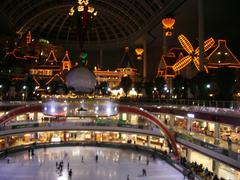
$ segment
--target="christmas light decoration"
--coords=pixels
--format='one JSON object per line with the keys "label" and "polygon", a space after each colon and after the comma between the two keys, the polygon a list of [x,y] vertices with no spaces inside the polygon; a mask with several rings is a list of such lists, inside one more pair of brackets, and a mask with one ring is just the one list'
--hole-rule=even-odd
{"label": "christmas light decoration", "polygon": [[[200,71],[200,66],[199,53],[200,55],[199,47],[194,50],[193,47],[189,41],[184,35],[180,35],[178,38],[179,41],[183,48],[183,49],[189,54],[178,61],[178,62],[173,65],[173,69],[174,71],[178,71],[184,68],[185,67],[192,61],[194,62],[194,64],[198,71]],[[212,48],[215,42],[213,38],[210,38],[204,42],[204,52],[205,52],[211,48]],[[204,68],[207,73],[208,71],[207,66],[204,65]]]}
{"label": "christmas light decoration", "polygon": [[83,13],[82,16],[83,21],[85,19],[87,21],[86,19],[89,19],[89,15],[91,19],[92,17],[97,15],[97,11],[95,11],[94,7],[91,5],[90,5],[88,0],[78,0],[78,2],[76,6],[71,7],[70,11],[69,12],[69,16],[73,16],[75,12]]}

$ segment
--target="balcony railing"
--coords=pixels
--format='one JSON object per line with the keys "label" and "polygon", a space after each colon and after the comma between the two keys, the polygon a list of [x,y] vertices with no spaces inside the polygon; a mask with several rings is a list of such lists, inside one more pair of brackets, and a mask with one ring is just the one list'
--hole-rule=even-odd
{"label": "balcony railing", "polygon": [[221,154],[235,160],[240,160],[240,153],[235,152],[218,146],[213,144],[208,143],[198,139],[194,138],[190,135],[183,134],[176,132],[175,133],[176,140],[180,139],[184,139],[184,140],[195,144],[201,146],[210,150]]}
{"label": "balcony railing", "polygon": [[203,100],[185,99],[168,99],[152,98],[154,99],[148,98],[144,98],[136,99],[126,98],[128,99],[124,99],[118,100],[123,103],[127,102],[138,103],[161,105],[177,105],[190,106],[209,107],[222,108],[235,109],[239,109],[240,107],[240,101],[223,101],[207,100]]}

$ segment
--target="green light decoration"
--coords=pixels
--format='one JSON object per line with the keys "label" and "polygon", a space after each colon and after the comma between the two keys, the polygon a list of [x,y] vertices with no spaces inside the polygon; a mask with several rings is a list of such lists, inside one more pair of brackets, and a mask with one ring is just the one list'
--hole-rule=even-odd
{"label": "green light decoration", "polygon": [[88,54],[87,52],[82,52],[80,56],[82,58],[80,59],[85,59],[86,61]]}
{"label": "green light decoration", "polygon": [[80,65],[85,66],[87,64],[87,60],[88,54],[87,52],[82,52],[80,55]]}

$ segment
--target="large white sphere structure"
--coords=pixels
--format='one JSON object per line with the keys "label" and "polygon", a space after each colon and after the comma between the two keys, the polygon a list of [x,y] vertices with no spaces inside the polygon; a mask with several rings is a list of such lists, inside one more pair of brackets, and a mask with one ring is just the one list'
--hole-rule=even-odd
{"label": "large white sphere structure", "polygon": [[91,71],[84,67],[77,67],[73,69],[66,75],[65,83],[69,89],[73,89],[76,91],[74,92],[79,92],[88,93],[93,91],[96,85],[96,78],[94,74]]}

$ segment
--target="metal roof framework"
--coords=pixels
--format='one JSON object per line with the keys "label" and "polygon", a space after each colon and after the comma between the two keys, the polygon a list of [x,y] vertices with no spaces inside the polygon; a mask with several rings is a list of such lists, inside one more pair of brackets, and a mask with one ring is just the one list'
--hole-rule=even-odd
{"label": "metal roof framework", "polygon": [[[186,0],[96,0],[92,1],[94,8],[99,12],[91,28],[87,31],[86,46],[99,46],[108,45],[113,46],[132,43],[140,37],[147,33],[157,26],[161,26],[161,19],[168,14],[172,13]],[[76,30],[71,29],[71,18],[68,14],[69,10],[78,0],[43,0],[39,1],[35,0],[2,0],[0,4],[0,9],[8,18],[11,23],[15,25],[15,29],[20,34],[25,34],[29,29],[36,38],[44,38],[56,42],[71,44],[76,44],[77,39]]]}

